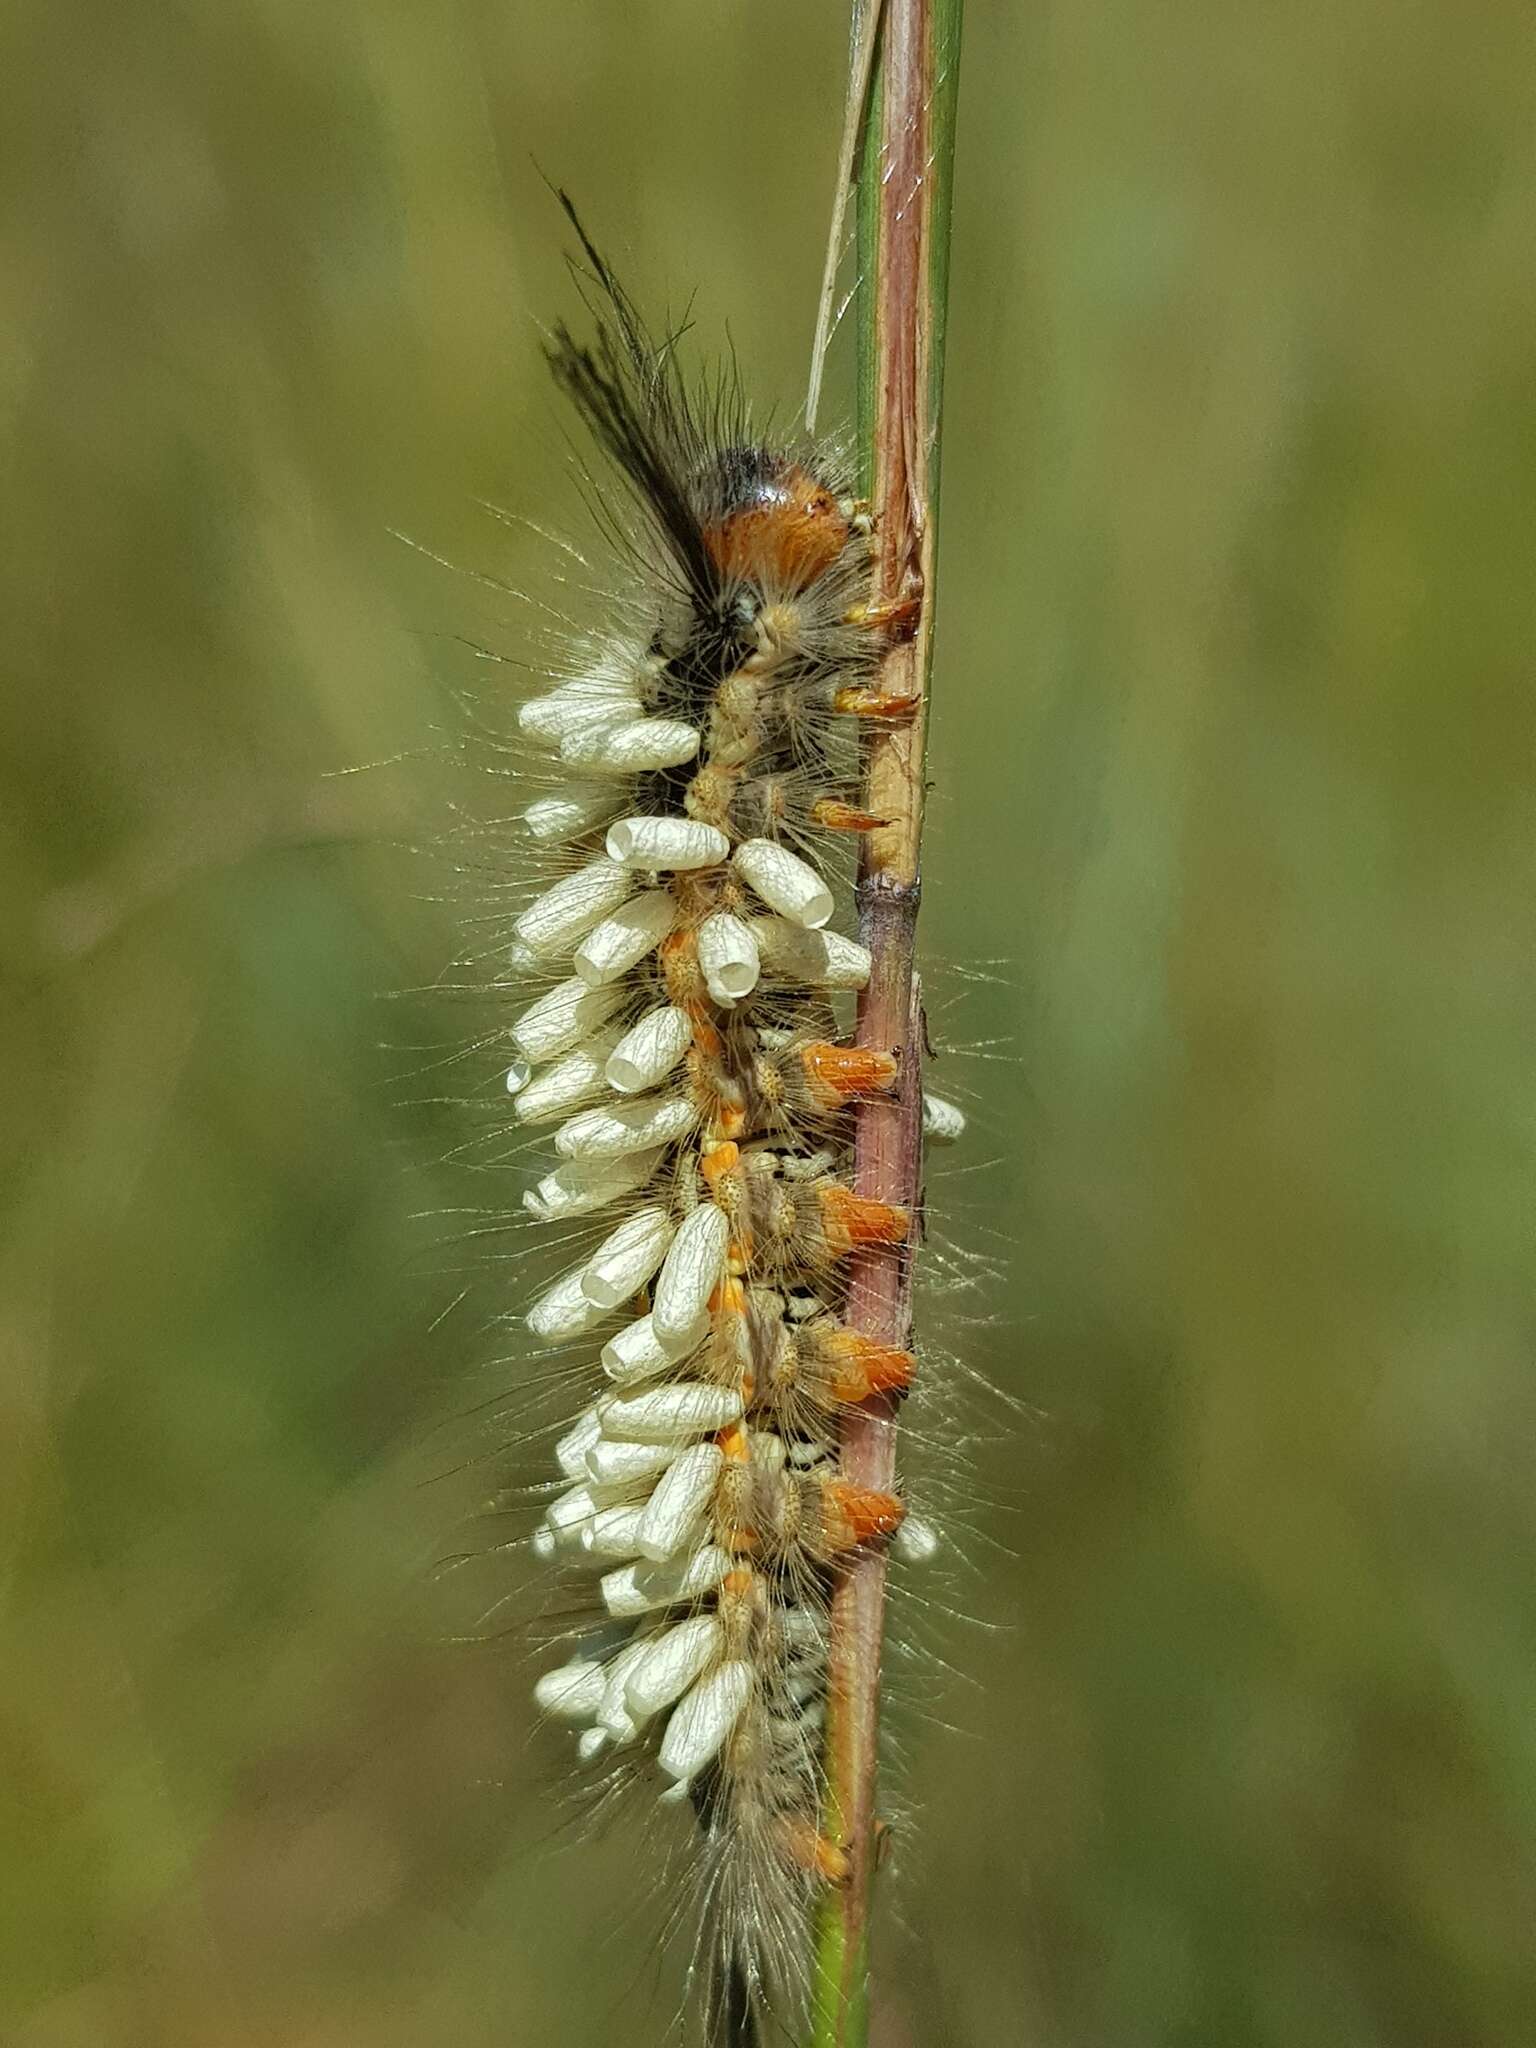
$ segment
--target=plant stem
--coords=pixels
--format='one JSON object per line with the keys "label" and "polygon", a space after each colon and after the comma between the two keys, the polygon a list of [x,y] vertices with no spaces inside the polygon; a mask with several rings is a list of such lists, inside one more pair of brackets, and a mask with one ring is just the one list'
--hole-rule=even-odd
{"label": "plant stem", "polygon": [[[864,485],[876,522],[874,602],[918,602],[916,632],[891,644],[879,674],[884,695],[916,701],[913,715],[884,724],[866,746],[863,806],[887,822],[866,836],[858,886],[861,933],[873,963],[857,1019],[860,1044],[901,1051],[900,1094],[859,1107],[855,1140],[855,1184],[860,1194],[909,1207],[916,1223],[921,1203],[921,1003],[914,963],[923,807],[927,683],[931,660],[938,468],[955,113],[962,0],[886,0],[859,174],[859,440]],[[826,1831],[849,1857],[847,1881],[827,1891],[817,1922],[812,1998],[812,2048],[864,2048],[868,2031],[868,1926],[877,1849],[875,1803],[886,1556],[872,1545],[839,1569],[830,1616]],[[876,1249],[855,1256],[848,1313],[854,1327],[890,1346],[907,1349],[912,1328],[912,1245],[898,1253]],[[840,1472],[853,1485],[890,1492],[896,1476],[896,1402],[882,1397],[847,1411],[840,1433]]]}

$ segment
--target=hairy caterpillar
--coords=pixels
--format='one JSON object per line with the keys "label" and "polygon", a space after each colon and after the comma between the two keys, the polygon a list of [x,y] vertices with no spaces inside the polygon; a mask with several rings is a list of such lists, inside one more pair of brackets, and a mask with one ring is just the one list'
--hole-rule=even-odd
{"label": "hairy caterpillar", "polygon": [[[837,1469],[838,1414],[910,1383],[914,1357],[861,1335],[846,1322],[847,1259],[874,1246],[896,1257],[913,1229],[907,1209],[863,1197],[849,1184],[852,1106],[898,1089],[920,1048],[847,1043],[847,1006],[869,977],[869,954],[845,932],[849,848],[878,821],[859,807],[859,732],[909,709],[879,691],[879,660],[902,614],[870,603],[871,527],[835,447],[758,439],[734,377],[688,389],[670,343],[654,338],[567,205],[589,268],[590,343],[558,327],[547,351],[552,369],[626,489],[598,503],[624,572],[612,627],[575,648],[554,687],[524,701],[516,722],[540,788],[521,816],[546,871],[513,930],[512,965],[538,989],[512,1025],[507,1087],[519,1123],[552,1129],[553,1157],[522,1204],[566,1249],[561,1275],[526,1310],[527,1333],[585,1388],[582,1407],[554,1448],[560,1479],[533,1540],[581,1611],[535,1695],[603,1785],[639,1777],[696,1812],[710,2028],[733,2041],[801,2009],[810,1906],[842,1873],[843,1849],[825,1824],[821,1739],[827,1687],[827,1598],[838,1559],[892,1538],[919,1558],[934,1540],[896,1494],[854,1486]],[[957,1112],[933,1103],[932,1135],[954,1136]]]}

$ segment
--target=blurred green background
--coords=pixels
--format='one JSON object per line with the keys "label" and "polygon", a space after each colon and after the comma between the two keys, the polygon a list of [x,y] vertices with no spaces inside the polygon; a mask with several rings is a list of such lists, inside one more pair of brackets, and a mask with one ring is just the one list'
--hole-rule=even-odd
{"label": "blurred green background", "polygon": [[[1531,537],[1536,500],[1536,70],[1523,3],[976,5],[962,95],[927,938],[937,961],[997,963],[939,1022],[973,1120],[966,1171],[938,1195],[959,1254],[1005,1260],[984,1324],[949,1334],[1021,1407],[963,1406],[975,1487],[949,1499],[958,1561],[919,1592],[915,1620],[957,1672],[905,1721],[906,1797],[878,2023],[879,2048],[1457,2048],[1535,2040],[1536,1613],[1533,1609]],[[537,322],[571,311],[560,222],[534,164],[571,187],[654,308],[695,291],[699,334],[732,338],[752,387],[789,407],[801,392],[841,88],[844,11],[832,1],[11,0],[0,37],[4,1137],[2,2018],[7,2048],[566,2048],[663,2040],[677,1977],[657,1961],[635,1836],[573,1850],[546,1795],[559,1746],[531,1733],[521,1650],[445,1647],[463,1617],[430,1566],[496,1475],[462,1456],[510,1383],[462,1310],[458,1212],[508,1202],[507,1178],[466,1168],[471,1071],[434,1065],[478,1027],[438,978],[465,905],[420,856],[462,794],[440,751],[452,691],[478,675],[459,636],[527,652],[520,609],[391,538],[517,583],[539,574],[540,544],[485,517],[477,499],[581,530]]]}

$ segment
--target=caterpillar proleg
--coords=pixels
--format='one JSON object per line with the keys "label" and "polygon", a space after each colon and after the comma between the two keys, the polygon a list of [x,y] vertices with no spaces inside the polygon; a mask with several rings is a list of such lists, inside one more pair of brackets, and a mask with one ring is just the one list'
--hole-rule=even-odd
{"label": "caterpillar proleg", "polygon": [[[854,1158],[860,1106],[884,1102],[919,1145],[921,1032],[911,991],[893,1018],[870,999],[855,1039],[852,1005],[877,968],[854,926],[851,881],[862,847],[892,821],[870,807],[869,736],[910,727],[919,694],[890,688],[891,650],[914,633],[916,574],[893,593],[877,508],[860,497],[847,453],[832,441],[768,437],[756,429],[734,373],[689,384],[670,338],[653,334],[561,195],[580,246],[587,331],[553,330],[549,366],[622,488],[596,490],[624,584],[613,617],[517,714],[520,740],[541,776],[521,823],[543,880],[513,927],[512,964],[537,984],[511,1028],[506,1084],[517,1121],[548,1130],[544,1159],[523,1206],[562,1246],[561,1268],[523,1313],[529,1339],[583,1392],[553,1452],[557,1475],[532,1547],[561,1576],[562,1658],[538,1677],[535,1699],[599,1786],[642,1784],[663,1804],[692,1807],[705,2030],[720,2043],[788,2036],[808,2013],[817,1904],[850,1877],[854,1847],[829,1768],[828,1718],[849,1710],[833,1608],[854,1560],[901,1540],[911,1562],[933,1555],[934,1532],[908,1519],[899,1483],[866,1484],[846,1455],[850,1414],[888,1415],[917,1370],[913,1351],[852,1313],[872,1270],[905,1268],[918,1189],[873,1191]],[[935,1102],[927,1126],[952,1138],[959,1113]]]}

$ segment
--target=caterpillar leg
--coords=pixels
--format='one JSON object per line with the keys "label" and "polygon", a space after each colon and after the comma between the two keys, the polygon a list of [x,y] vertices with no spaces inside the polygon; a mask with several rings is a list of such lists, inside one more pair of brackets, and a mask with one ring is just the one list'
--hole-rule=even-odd
{"label": "caterpillar leg", "polygon": [[873,719],[894,719],[912,716],[921,702],[919,695],[908,693],[888,693],[878,688],[865,685],[852,685],[836,690],[833,700],[834,709],[841,713]]}
{"label": "caterpillar leg", "polygon": [[844,616],[845,623],[885,634],[894,642],[912,639],[921,615],[922,600],[920,595],[914,593],[887,600],[873,600],[853,606]]}
{"label": "caterpillar leg", "polygon": [[890,820],[839,800],[826,798],[818,800],[811,805],[809,815],[811,822],[825,829],[836,831],[863,832],[880,829],[889,824]]}

